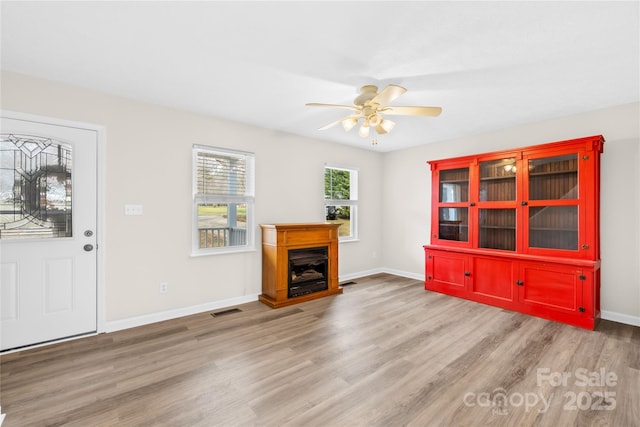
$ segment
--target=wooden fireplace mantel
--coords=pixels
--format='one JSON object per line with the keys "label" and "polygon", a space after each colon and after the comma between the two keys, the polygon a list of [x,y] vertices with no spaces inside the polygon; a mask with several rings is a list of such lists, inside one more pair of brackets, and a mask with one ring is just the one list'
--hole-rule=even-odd
{"label": "wooden fireplace mantel", "polygon": [[[291,224],[261,224],[262,232],[262,292],[259,296],[259,300],[271,307],[276,308],[306,301],[330,295],[342,293],[342,289],[338,284],[338,230],[339,224],[315,223],[295,223]],[[288,297],[289,275],[289,250],[319,247],[327,247],[328,257],[327,279],[328,283],[327,290],[320,291],[290,298]]]}

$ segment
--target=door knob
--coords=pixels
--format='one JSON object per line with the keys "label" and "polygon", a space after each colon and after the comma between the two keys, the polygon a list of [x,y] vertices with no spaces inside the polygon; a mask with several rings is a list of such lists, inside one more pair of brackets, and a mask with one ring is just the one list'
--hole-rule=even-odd
{"label": "door knob", "polygon": [[88,244],[84,245],[83,249],[88,252],[92,251],[94,247],[93,246],[92,244]]}

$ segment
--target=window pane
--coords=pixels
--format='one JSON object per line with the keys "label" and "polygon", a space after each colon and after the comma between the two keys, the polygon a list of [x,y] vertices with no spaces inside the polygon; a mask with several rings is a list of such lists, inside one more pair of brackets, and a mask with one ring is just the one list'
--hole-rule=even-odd
{"label": "window pane", "polygon": [[468,208],[439,208],[439,239],[461,241],[468,241]]}
{"label": "window pane", "polygon": [[199,248],[206,248],[247,245],[247,204],[198,204],[198,210],[197,221],[199,240]]}
{"label": "window pane", "polygon": [[337,223],[341,225],[338,229],[339,238],[344,240],[357,238],[357,229],[356,222],[358,186],[358,174],[357,170],[330,167],[326,166],[324,172],[325,208],[325,222],[330,223]]}
{"label": "window pane", "polygon": [[197,177],[197,193],[202,194],[231,195],[241,195],[246,194],[246,176],[247,168],[246,159],[242,157],[226,156],[215,153],[203,152],[198,152]]}
{"label": "window pane", "polygon": [[338,229],[339,237],[348,237],[353,235],[352,224],[352,214],[355,209],[355,206],[326,206],[326,223],[334,223],[341,224]]}
{"label": "window pane", "polygon": [[325,199],[340,200],[350,200],[351,196],[351,182],[350,171],[346,170],[330,168],[325,168]]}
{"label": "window pane", "polygon": [[566,155],[532,160],[529,163],[529,199],[534,200],[578,199],[578,169],[577,154]]}
{"label": "window pane", "polygon": [[45,138],[8,134],[3,134],[0,139],[0,239],[11,239],[67,237],[72,237],[72,146]]}
{"label": "window pane", "polygon": [[479,201],[512,201],[516,199],[516,162],[514,158],[509,158],[492,161],[480,162],[480,190]]}
{"label": "window pane", "polygon": [[557,249],[574,250],[578,249],[578,206],[545,206],[541,207],[529,207],[529,247]]}

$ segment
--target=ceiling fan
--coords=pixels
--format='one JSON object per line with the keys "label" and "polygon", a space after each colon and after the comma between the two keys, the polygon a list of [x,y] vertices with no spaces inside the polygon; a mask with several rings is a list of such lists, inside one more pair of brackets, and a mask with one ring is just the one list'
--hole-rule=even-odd
{"label": "ceiling fan", "polygon": [[338,108],[352,110],[353,113],[321,127],[317,130],[324,130],[341,123],[345,131],[349,131],[356,126],[362,118],[362,123],[358,131],[359,136],[367,137],[372,127],[377,134],[384,134],[390,132],[396,123],[383,117],[383,115],[434,116],[439,116],[443,108],[439,107],[415,106],[389,106],[389,104],[408,90],[398,85],[390,84],[378,93],[378,87],[374,85],[365,85],[360,89],[360,93],[354,100],[352,106],[346,105],[315,103],[306,103],[307,106]]}

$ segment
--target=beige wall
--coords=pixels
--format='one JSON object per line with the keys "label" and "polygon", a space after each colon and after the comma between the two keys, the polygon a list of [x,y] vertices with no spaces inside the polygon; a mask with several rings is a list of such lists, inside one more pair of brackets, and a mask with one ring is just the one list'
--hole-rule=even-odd
{"label": "beige wall", "polygon": [[[7,72],[2,72],[2,109],[101,125],[106,128],[106,249],[106,318],[108,322],[147,316],[156,313],[171,313],[179,309],[246,296],[255,296],[261,292],[260,228],[256,226],[256,252],[246,253],[191,257],[191,148],[194,143],[251,151],[256,155],[256,224],[278,222],[322,222],[324,209],[323,169],[326,162],[359,169],[360,241],[340,244],[339,274],[341,278],[376,269],[380,264],[381,244],[381,214],[379,209],[382,160],[380,153],[300,137],[195,114],[147,104]],[[144,216],[124,216],[124,204],[142,204]],[[160,282],[169,282],[169,293],[159,294]]]}
{"label": "beige wall", "polygon": [[[429,242],[431,184],[430,170],[425,161],[520,147],[586,136],[602,134],[606,140],[602,157],[601,206],[602,309],[603,317],[640,325],[640,104],[634,103],[572,116],[414,148],[386,154],[384,161],[384,218],[396,218],[385,226],[383,259],[385,267],[405,272],[410,275],[423,277],[424,260],[421,246]],[[416,193],[417,186],[424,190]]]}
{"label": "beige wall", "polygon": [[[602,303],[603,317],[640,325],[640,104],[627,105],[384,154],[281,133],[178,110],[169,109],[3,71],[1,107],[8,110],[103,125],[107,131],[106,156],[106,320],[113,323],[132,318],[151,320],[156,313],[175,313],[185,307],[195,307],[260,293],[261,269],[258,231],[256,252],[190,258],[191,197],[191,147],[194,143],[252,151],[256,154],[256,223],[323,221],[323,164],[332,163],[359,168],[360,241],[340,244],[340,276],[342,280],[377,271],[387,271],[421,279],[425,275],[422,245],[428,243],[430,220],[430,174],[426,160],[519,147],[602,133],[606,140],[602,163]],[[144,205],[144,216],[123,216],[123,206],[130,203]],[[169,293],[159,294],[159,282],[169,282]]]}

